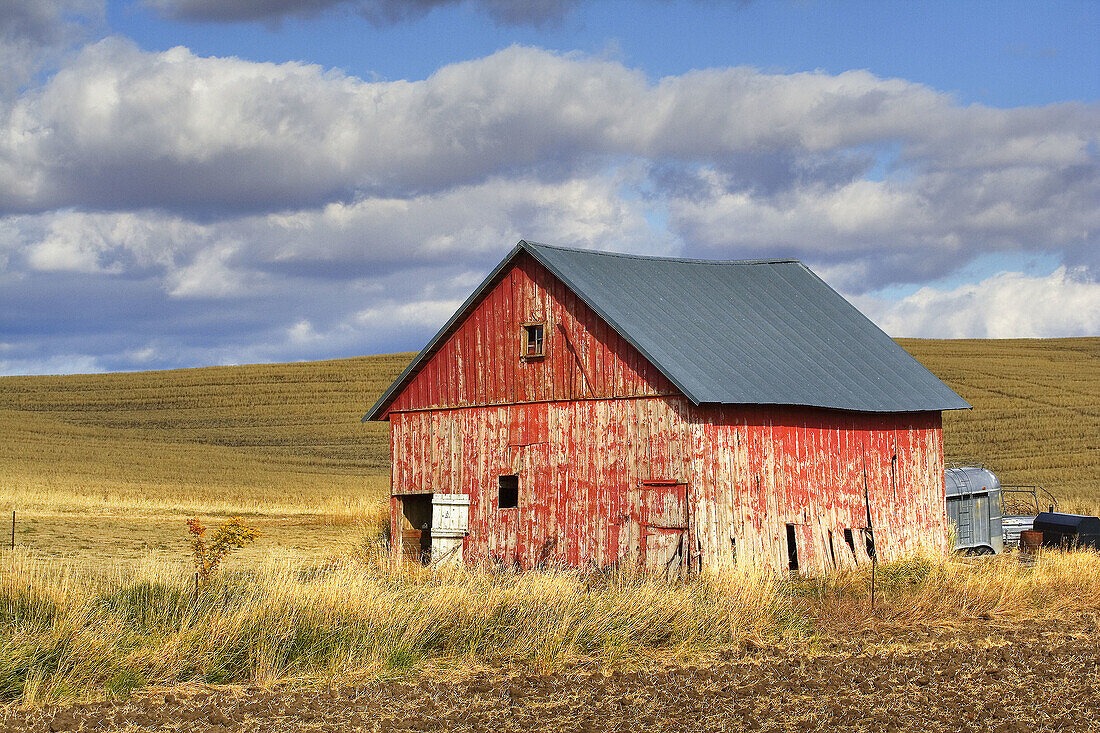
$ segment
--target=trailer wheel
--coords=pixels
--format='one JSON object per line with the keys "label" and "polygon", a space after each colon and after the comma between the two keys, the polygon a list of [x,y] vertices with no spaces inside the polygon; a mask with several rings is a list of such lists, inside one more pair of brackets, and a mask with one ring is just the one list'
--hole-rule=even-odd
{"label": "trailer wheel", "polygon": [[990,556],[996,554],[992,547],[983,545],[967,549],[967,556]]}

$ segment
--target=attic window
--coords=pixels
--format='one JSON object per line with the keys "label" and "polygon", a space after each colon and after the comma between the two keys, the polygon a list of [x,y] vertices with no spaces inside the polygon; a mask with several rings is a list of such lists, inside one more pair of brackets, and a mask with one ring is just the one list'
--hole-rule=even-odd
{"label": "attic window", "polygon": [[519,480],[518,475],[501,475],[498,479],[498,509],[514,508],[518,507],[518,502]]}
{"label": "attic window", "polygon": [[545,356],[544,345],[544,323],[540,322],[523,323],[523,335],[522,358],[525,359],[539,358]]}

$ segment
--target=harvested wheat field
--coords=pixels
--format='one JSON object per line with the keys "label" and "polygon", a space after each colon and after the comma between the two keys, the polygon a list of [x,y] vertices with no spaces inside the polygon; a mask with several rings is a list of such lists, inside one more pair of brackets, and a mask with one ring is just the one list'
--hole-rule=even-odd
{"label": "harvested wheat field", "polygon": [[[233,515],[246,516],[263,531],[260,541],[245,554],[252,560],[275,548],[323,554],[333,542],[356,541],[381,530],[389,469],[387,425],[359,422],[360,417],[411,358],[410,353],[320,362],[206,368],[144,373],[0,378],[0,507],[17,510],[16,544],[55,556],[75,555],[100,561],[153,553],[173,558],[186,550],[183,519],[196,515],[211,521]],[[1042,484],[1056,495],[1065,510],[1100,514],[1100,346],[1100,338],[1032,340],[901,340],[901,344],[972,404],[974,410],[945,413],[946,458],[983,460],[1008,484]]]}
{"label": "harvested wheat field", "polygon": [[[875,611],[871,611],[868,567],[820,580],[787,580],[741,572],[703,575],[681,586],[626,573],[592,575],[556,569],[523,575],[398,566],[378,549],[388,487],[387,426],[359,423],[360,416],[411,357],[406,354],[312,363],[224,367],[132,374],[0,378],[0,506],[17,511],[16,548],[0,558],[0,724],[11,730],[636,730],[1100,730],[1100,554],[1050,552],[1025,562],[1013,555],[986,561],[933,556],[877,568]],[[1100,512],[1100,338],[1026,341],[901,341],[904,345],[975,407],[944,416],[947,458],[980,458],[1007,483],[1042,483],[1071,511]],[[208,584],[196,586],[189,561],[185,520],[194,515],[211,525],[235,515],[262,532],[258,542],[230,556]]]}
{"label": "harvested wheat field", "polygon": [[971,411],[944,412],[945,457],[949,460],[977,459],[991,468],[1007,484],[1040,484],[1056,495],[1063,511],[1100,514],[1100,338],[1065,339],[963,340],[926,340],[902,339],[898,342],[974,407]]}

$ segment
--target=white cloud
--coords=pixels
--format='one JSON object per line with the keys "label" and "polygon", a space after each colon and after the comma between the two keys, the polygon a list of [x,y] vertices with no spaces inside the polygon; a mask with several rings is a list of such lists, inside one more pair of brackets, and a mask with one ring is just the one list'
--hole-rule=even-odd
{"label": "white cloud", "polygon": [[85,374],[102,373],[104,369],[96,357],[84,354],[57,354],[40,358],[18,358],[8,359],[0,358],[0,375],[73,374]]}
{"label": "white cloud", "polygon": [[[878,78],[866,72],[767,74],[746,67],[698,71],[649,83],[641,72],[614,62],[514,46],[482,59],[445,66],[423,82],[367,82],[309,65],[256,63],[233,58],[200,58],[183,48],[149,54],[116,37],[91,46],[38,93],[24,96],[5,132],[4,159],[11,169],[33,174],[21,186],[11,179],[5,192],[10,207],[140,202],[173,206],[226,204],[244,207],[317,202],[358,189],[392,192],[459,185],[532,164],[611,154],[703,160],[734,153],[773,150],[818,153],[897,141],[940,166],[959,166],[959,150],[981,150],[997,159],[972,159],[966,166],[1065,165],[1089,163],[1088,143],[1097,139],[1097,109],[1071,104],[1019,111],[956,106],[949,97],[908,81]],[[137,180],[96,191],[104,175],[126,172]]]}
{"label": "white cloud", "polygon": [[162,356],[160,350],[155,344],[149,344],[143,347],[132,349],[126,352],[126,357],[136,364],[147,364],[155,361]]}
{"label": "white cloud", "polygon": [[245,278],[240,271],[232,268],[231,259],[237,254],[238,246],[234,244],[221,244],[214,247],[200,251],[192,263],[175,271],[169,278],[169,295],[175,298],[222,298],[242,296],[249,292]]}
{"label": "white cloud", "polygon": [[[1067,266],[1048,278],[1003,274],[969,290],[927,290],[895,304],[863,299],[869,313],[902,335],[1049,335],[1095,331],[1095,282],[1100,265],[1100,115],[1096,106],[1069,104],[1002,110],[967,105],[921,85],[862,72],[770,74],[747,68],[704,70],[654,81],[619,62],[518,47],[441,69],[423,81],[368,82],[307,64],[260,64],[233,58],[199,58],[183,47],[150,54],[119,38],[91,45],[40,88],[25,92],[0,118],[0,233],[0,317],[20,324],[20,335],[1,331],[9,371],[46,363],[44,353],[87,356],[103,369],[313,358],[420,346],[520,237],[564,245],[656,254],[723,257],[798,256],[850,294],[940,278],[986,252],[1009,258],[1032,254]],[[1009,295],[1015,289],[1037,303],[1034,310],[1015,312]],[[996,295],[997,307],[982,311],[983,298]],[[64,289],[66,299],[43,298]]]}
{"label": "white cloud", "polygon": [[12,94],[32,79],[36,73],[57,60],[78,42],[84,39],[101,23],[104,12],[104,0],[4,0],[0,5],[0,98]]}
{"label": "white cloud", "polygon": [[457,309],[463,301],[455,300],[418,301],[403,303],[383,303],[356,313],[352,320],[355,325],[363,329],[422,328],[439,328]]}
{"label": "white cloud", "polygon": [[672,244],[652,231],[645,217],[645,201],[621,199],[622,176],[599,176],[548,183],[525,179],[497,180],[409,198],[371,198],[276,214],[252,215],[201,223],[159,212],[91,213],[72,211],[9,218],[0,236],[0,249],[24,253],[29,270],[158,276],[173,296],[232,297],[260,285],[264,275],[274,273],[340,279],[363,277],[398,268],[449,265],[487,267],[523,236],[568,245],[667,252]]}
{"label": "white cloud", "polygon": [[287,330],[287,337],[290,342],[296,345],[305,345],[314,344],[322,340],[323,336],[315,331],[311,322],[307,319],[301,319]]}
{"label": "white cloud", "polygon": [[106,232],[95,226],[87,226],[87,222],[81,217],[70,214],[55,218],[50,224],[48,234],[28,248],[27,259],[32,269],[43,271],[67,271],[85,273],[102,273],[111,270],[100,262],[100,256],[114,245]]}
{"label": "white cloud", "polygon": [[782,252],[828,268],[844,264],[851,276],[834,282],[857,293],[891,282],[916,282],[941,276],[987,252],[1053,251],[1094,268],[1100,267],[1100,161],[1075,180],[1067,180],[1061,169],[1030,167],[991,171],[972,177],[920,172],[906,181],[857,179],[842,185],[808,184],[767,196],[750,190],[729,190],[728,177],[711,169],[699,177],[706,184],[705,193],[670,200],[671,224],[684,240],[711,254],[763,255]]}
{"label": "white cloud", "polygon": [[1047,276],[1031,276],[1016,272],[1003,272],[975,284],[964,284],[948,291],[925,287],[897,302],[879,300],[866,296],[851,299],[889,335],[900,337],[957,338],[1020,338],[1100,336],[1100,282],[1089,279],[1083,271],[1060,267]]}
{"label": "white cloud", "polygon": [[[726,257],[793,253],[819,266],[859,263],[868,288],[937,276],[984,251],[1050,251],[1073,263],[1096,268],[1100,217],[1100,107],[1077,104],[1003,110],[957,105],[950,96],[904,80],[879,78],[867,72],[768,74],[747,67],[698,71],[650,82],[641,72],[613,61],[514,46],[481,59],[445,66],[424,81],[369,82],[311,65],[256,63],[233,58],[199,58],[183,47],[152,54],[116,37],[91,46],[39,90],[23,95],[0,130],[0,210],[31,211],[64,207],[168,210],[185,219],[199,213],[232,219],[251,213],[282,212],[286,235],[321,241],[326,233],[359,232],[361,222],[381,222],[395,251],[477,252],[494,239],[527,236],[586,246],[641,246],[645,207],[666,210],[674,239],[656,237],[655,249],[696,251]],[[473,222],[490,192],[538,207],[514,219],[534,228],[521,231]],[[39,258],[45,265],[91,268],[95,246],[71,244],[44,249]],[[872,165],[888,166],[882,180],[866,178]],[[450,226],[463,206],[468,212],[461,232]],[[304,256],[299,245],[285,245],[288,261]],[[437,216],[416,216],[427,201]],[[592,192],[610,182],[624,190]],[[612,232],[617,217],[626,234]]]}
{"label": "white cloud", "polygon": [[132,273],[158,267],[170,267],[178,252],[203,245],[204,228],[177,217],[145,213],[91,214],[70,210],[33,217],[12,217],[7,220],[9,248],[24,250],[29,269],[41,271],[118,274],[124,272]]}

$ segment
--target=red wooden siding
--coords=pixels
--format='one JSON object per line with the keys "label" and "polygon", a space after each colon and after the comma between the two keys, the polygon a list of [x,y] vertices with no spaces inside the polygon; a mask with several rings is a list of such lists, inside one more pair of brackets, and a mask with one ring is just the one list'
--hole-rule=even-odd
{"label": "red wooden siding", "polygon": [[[528,254],[523,254],[459,325],[392,402],[389,411],[399,411],[479,405],[638,396],[679,393],[662,374],[579,299],[575,294]],[[544,322],[545,357],[520,361],[523,322]]]}
{"label": "red wooden siding", "polygon": [[[879,556],[891,561],[924,546],[944,547],[947,542],[940,413],[865,414],[782,406],[694,406],[683,397],[652,397],[639,399],[564,401],[391,414],[394,495],[427,491],[470,495],[470,525],[463,552],[468,562],[497,562],[529,568],[549,559],[575,566],[604,566],[642,559],[647,510],[639,508],[641,483],[686,484],[687,540],[692,568],[715,566],[737,561],[779,569],[787,568],[786,525],[794,525],[801,569],[816,572],[866,559],[861,531],[866,525],[865,478]],[[506,473],[520,476],[519,507],[512,509],[497,508],[497,478]],[[844,540],[844,529],[853,529],[854,555]],[[623,384],[611,369],[604,384]]]}

